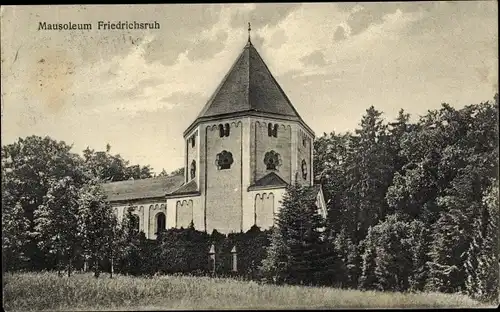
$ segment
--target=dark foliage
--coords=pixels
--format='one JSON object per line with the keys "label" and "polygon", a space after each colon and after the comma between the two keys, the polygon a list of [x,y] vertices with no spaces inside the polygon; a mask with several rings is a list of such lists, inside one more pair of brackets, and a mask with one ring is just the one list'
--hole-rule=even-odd
{"label": "dark foliage", "polygon": [[[209,251],[212,244],[215,249],[215,274],[300,284],[320,284],[354,288],[411,291],[426,290],[448,292],[464,292],[483,301],[498,298],[498,263],[499,257],[498,228],[498,94],[493,101],[456,109],[446,104],[411,123],[409,115],[402,110],[394,122],[386,123],[374,107],[369,107],[355,132],[340,134],[325,134],[314,142],[314,179],[322,184],[329,215],[325,221],[317,215],[314,198],[306,187],[289,186],[274,228],[263,232],[255,226],[245,233],[222,234],[215,231],[210,234],[197,231],[191,226],[186,229],[172,229],[159,233],[157,240],[147,240],[143,233],[137,232],[131,211],[127,213],[124,223],[119,225],[111,216],[109,206],[96,184],[105,181],[148,178],[153,175],[149,166],[131,165],[119,155],[110,155],[110,146],[99,152],[86,148],[82,157],[71,152],[71,146],[51,139],[32,136],[2,147],[2,261],[4,270],[53,270],[70,272],[86,267],[98,276],[103,270],[135,275],[170,274],[212,274]],[[238,265],[234,271],[234,251]]]}

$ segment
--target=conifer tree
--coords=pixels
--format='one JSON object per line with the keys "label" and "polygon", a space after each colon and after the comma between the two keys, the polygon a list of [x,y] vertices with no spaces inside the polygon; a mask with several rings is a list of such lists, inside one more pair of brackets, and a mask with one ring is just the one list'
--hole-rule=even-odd
{"label": "conifer tree", "polygon": [[485,295],[485,299],[490,300],[494,300],[498,303],[499,290],[498,286],[499,284],[500,242],[500,226],[499,191],[498,180],[494,179],[492,182],[490,187],[487,191],[486,195],[483,201],[486,207],[486,216],[485,239],[482,258],[480,259],[478,271],[484,272],[481,285],[482,291]]}
{"label": "conifer tree", "polygon": [[482,272],[479,272],[479,263],[482,254],[481,249],[484,241],[484,237],[482,237],[481,229],[482,225],[479,220],[474,220],[474,224],[473,227],[474,231],[474,235],[467,251],[467,259],[465,263],[465,276],[466,274],[465,286],[467,294],[472,297],[480,296],[480,288],[481,278]]}
{"label": "conifer tree", "polygon": [[360,128],[356,130],[357,139],[353,147],[355,151],[354,158],[356,166],[354,184],[356,191],[356,200],[354,208],[358,210],[357,218],[358,226],[356,243],[359,243],[366,235],[369,227],[375,225],[387,215],[388,209],[387,203],[385,199],[385,194],[392,181],[393,171],[393,162],[389,137],[387,126],[382,118],[382,113],[371,106],[363,117],[360,124]]}
{"label": "conifer tree", "polygon": [[472,241],[467,252],[467,260],[465,263],[465,268],[466,278],[465,285],[467,293],[472,297],[482,300],[498,300],[498,218],[499,214],[498,205],[498,187],[493,180],[492,184],[485,194],[483,201],[484,208],[481,218],[477,218],[474,223]]}
{"label": "conifer tree", "polygon": [[359,285],[361,289],[375,289],[377,285],[377,278],[375,273],[376,267],[376,257],[377,257],[375,240],[373,239],[375,228],[370,226],[367,236],[361,245],[364,251],[362,255],[362,273],[360,278]]}
{"label": "conifer tree", "polygon": [[433,240],[430,252],[429,273],[429,278],[425,288],[445,292],[455,292],[464,290],[465,283],[464,264],[466,253],[469,247],[468,237],[463,229],[469,226],[470,222],[460,210],[454,209],[449,212],[443,212],[434,226]]}
{"label": "conifer tree", "polygon": [[290,252],[282,232],[277,226],[272,229],[270,240],[270,246],[266,250],[266,258],[262,262],[261,270],[264,277],[276,283],[280,284],[288,281],[288,276],[290,272]]}
{"label": "conifer tree", "polygon": [[330,249],[322,231],[326,222],[319,213],[316,204],[316,196],[310,187],[297,185],[289,185],[283,198],[282,205],[276,219],[276,225],[271,238],[271,245],[268,250],[267,258],[263,262],[263,267],[265,274],[280,282],[284,281],[296,284],[313,284],[317,282],[332,282],[333,276],[330,267],[334,265],[333,249]]}
{"label": "conifer tree", "polygon": [[418,220],[413,220],[409,225],[409,238],[408,247],[411,251],[412,271],[409,277],[410,290],[417,291],[423,291],[428,275],[428,270],[427,263],[430,259],[428,255],[431,241],[430,232],[426,227],[425,223]]}

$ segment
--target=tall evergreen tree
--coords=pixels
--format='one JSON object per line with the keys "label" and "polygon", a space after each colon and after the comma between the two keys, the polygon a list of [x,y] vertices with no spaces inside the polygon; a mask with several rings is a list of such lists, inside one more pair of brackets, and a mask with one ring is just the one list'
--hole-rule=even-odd
{"label": "tall evergreen tree", "polygon": [[448,212],[443,212],[433,228],[434,229],[432,246],[430,252],[431,261],[428,263],[429,269],[429,277],[427,285],[428,288],[443,292],[452,292],[463,291],[465,284],[465,276],[463,268],[466,253],[469,246],[468,236],[464,233],[464,229],[470,225],[470,221],[466,217],[459,209],[454,209]]}
{"label": "tall evergreen tree", "polygon": [[466,279],[465,284],[467,293],[472,297],[482,300],[498,300],[498,275],[499,271],[498,242],[498,220],[499,216],[498,203],[498,183],[493,183],[485,193],[483,201],[484,207],[481,217],[476,219],[473,230],[474,230],[472,241],[467,252],[467,259],[465,266]]}
{"label": "tall evergreen tree", "polygon": [[288,281],[289,279],[291,261],[290,256],[290,249],[281,230],[277,227],[273,227],[270,239],[270,246],[266,250],[266,258],[262,262],[261,271],[264,277],[276,283],[280,284]]}
{"label": "tall evergreen tree", "polygon": [[411,252],[412,271],[409,277],[410,290],[415,291],[421,291],[424,289],[428,276],[428,271],[427,262],[430,260],[429,255],[431,240],[430,231],[426,228],[426,224],[418,220],[413,220],[409,225],[409,235],[407,245]]}
{"label": "tall evergreen tree", "polygon": [[334,264],[333,253],[322,232],[325,222],[323,218],[318,212],[316,204],[316,196],[310,187],[295,185],[289,185],[283,199],[282,206],[276,218],[276,227],[273,232],[267,258],[263,261],[263,268],[266,275],[271,276],[278,280],[296,284],[313,284],[321,278],[323,282],[332,280],[332,271],[327,268]]}
{"label": "tall evergreen tree", "polygon": [[367,237],[362,242],[361,246],[363,250],[362,259],[362,273],[360,277],[359,286],[362,289],[375,289],[377,286],[377,277],[375,272],[377,264],[376,261],[377,255],[375,239],[372,237],[377,234],[373,233],[376,229],[374,227],[370,227],[368,233]]}

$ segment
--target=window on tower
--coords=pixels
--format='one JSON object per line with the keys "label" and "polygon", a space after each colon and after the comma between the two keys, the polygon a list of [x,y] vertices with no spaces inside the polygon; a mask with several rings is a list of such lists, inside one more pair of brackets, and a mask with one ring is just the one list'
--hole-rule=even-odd
{"label": "window on tower", "polygon": [[264,162],[266,165],[266,169],[269,170],[277,170],[278,167],[281,166],[281,155],[273,150],[271,151],[266,153],[264,158]]}
{"label": "window on tower", "polygon": [[230,134],[230,127],[229,123],[225,123],[227,124],[220,124],[218,125],[219,131],[219,136],[222,137],[228,137]]}
{"label": "window on tower", "polygon": [[196,175],[196,162],[194,159],[191,164],[190,173],[191,180],[192,179],[194,179]]}
{"label": "window on tower", "polygon": [[273,132],[272,125],[271,123],[268,123],[268,135],[269,137],[273,136]]}
{"label": "window on tower", "polygon": [[308,169],[307,168],[307,164],[305,160],[302,160],[301,168],[302,170],[302,176],[304,180],[307,180]]}
{"label": "window on tower", "polygon": [[224,149],[221,153],[217,154],[216,159],[216,165],[218,169],[219,170],[230,169],[230,168],[234,161],[231,153],[225,150]]}
{"label": "window on tower", "polygon": [[278,132],[278,124],[274,124],[273,132],[273,136],[276,138],[277,138]]}
{"label": "window on tower", "polygon": [[224,126],[221,124],[219,124],[219,135],[220,137],[224,137]]}

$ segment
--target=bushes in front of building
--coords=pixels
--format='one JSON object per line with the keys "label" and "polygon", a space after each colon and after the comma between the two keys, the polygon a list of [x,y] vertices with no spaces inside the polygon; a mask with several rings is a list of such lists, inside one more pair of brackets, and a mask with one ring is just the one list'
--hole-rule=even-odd
{"label": "bushes in front of building", "polygon": [[156,256],[152,260],[156,262],[152,267],[156,273],[165,274],[179,273],[190,274],[194,274],[208,271],[208,260],[207,252],[210,245],[210,238],[208,234],[195,230],[192,226],[185,229],[172,229],[159,233],[155,242]]}
{"label": "bushes in front of building", "polygon": [[216,231],[213,232],[211,236],[215,251],[215,257],[216,265],[215,272],[217,275],[230,276],[236,276],[248,279],[258,279],[260,276],[260,268],[262,261],[266,255],[266,248],[270,243],[269,239],[271,231],[267,230],[262,231],[259,227],[254,225],[246,233],[231,233],[226,236]]}
{"label": "bushes in front of building", "polygon": [[[259,277],[259,268],[266,253],[266,248],[269,244],[269,230],[263,231],[255,225],[248,231],[244,233],[233,233],[225,235],[215,230],[210,234],[195,229],[192,224],[188,228],[171,229],[158,233],[156,240],[147,240],[143,233],[136,233],[136,238],[128,238],[118,259],[115,263],[114,271],[122,274],[137,275],[172,274],[235,276],[247,279],[254,279]],[[104,271],[111,272],[110,261],[102,264]],[[215,254],[210,253],[213,244]],[[212,261],[215,256],[215,269]]]}

